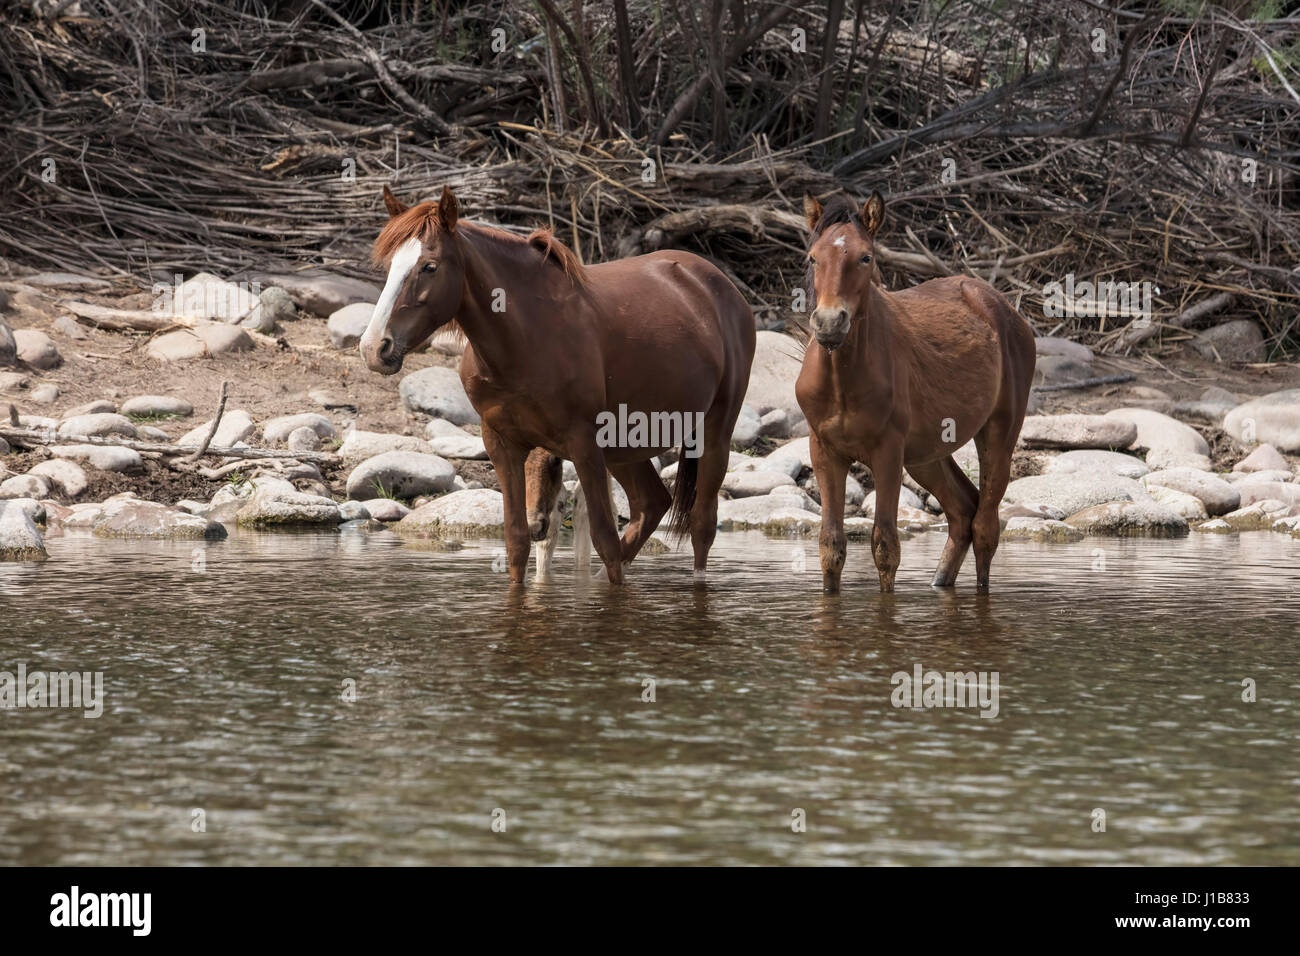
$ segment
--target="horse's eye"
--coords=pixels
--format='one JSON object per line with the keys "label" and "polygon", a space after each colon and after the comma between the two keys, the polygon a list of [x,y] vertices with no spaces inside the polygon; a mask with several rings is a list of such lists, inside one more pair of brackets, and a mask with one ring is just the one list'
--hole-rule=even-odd
{"label": "horse's eye", "polygon": [[866,255],[862,257],[861,262],[863,265],[868,264],[872,261],[872,257],[870,255]]}
{"label": "horse's eye", "polygon": [[434,273],[437,269],[437,262],[429,261],[424,264],[421,271],[424,273]]}

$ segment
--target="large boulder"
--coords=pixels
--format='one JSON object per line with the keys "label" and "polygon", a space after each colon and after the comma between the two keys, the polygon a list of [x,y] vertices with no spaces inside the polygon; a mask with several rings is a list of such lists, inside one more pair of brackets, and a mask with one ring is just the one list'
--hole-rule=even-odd
{"label": "large boulder", "polygon": [[27,474],[44,478],[57,488],[65,497],[73,498],[84,492],[90,483],[82,468],[72,461],[60,458],[52,458],[41,462],[30,469]]}
{"label": "large boulder", "polygon": [[267,486],[256,489],[245,505],[236,512],[235,522],[242,526],[267,527],[285,527],[318,525],[337,526],[342,519],[338,504],[329,498],[300,492],[278,486]]}
{"label": "large boulder", "polygon": [[434,448],[423,439],[413,436],[363,431],[355,429],[347,433],[337,453],[346,461],[357,461],[373,457],[387,452],[402,451],[426,454],[434,454]]}
{"label": "large boulder", "polygon": [[61,364],[62,358],[52,339],[42,331],[31,329],[17,329],[12,334],[16,347],[18,359],[37,369],[46,370],[51,369]]}
{"label": "large boulder", "polygon": [[[248,437],[256,429],[250,414],[242,409],[226,410],[223,415],[209,447],[229,448]],[[176,443],[181,446],[200,446],[212,424],[209,420],[184,434]]]}
{"label": "large boulder", "polygon": [[426,425],[426,437],[435,454],[448,458],[460,459],[483,460],[489,458],[482,438],[470,434],[459,427],[445,420],[434,418]]}
{"label": "large boulder", "polygon": [[722,488],[733,498],[740,498],[767,495],[780,486],[796,487],[794,479],[787,474],[769,470],[749,470],[745,471],[730,471],[725,475]]}
{"label": "large boulder", "polygon": [[1300,453],[1300,389],[1288,389],[1263,396],[1237,406],[1224,417],[1223,429],[1242,444],[1269,443],[1281,451],[1293,454]]}
{"label": "large boulder", "polygon": [[1189,532],[1189,525],[1186,519],[1167,506],[1149,501],[1115,501],[1090,507],[1073,514],[1065,519],[1067,524],[1089,535],[1099,536],[1128,537],[1139,536],[1165,538],[1177,538],[1186,536]]}
{"label": "large boulder", "polygon": [[364,461],[354,468],[347,481],[347,493],[349,498],[365,500],[378,496],[408,499],[427,494],[436,494],[451,490],[456,474],[454,467],[440,456],[412,452],[395,451],[384,453]]}
{"label": "large boulder", "polygon": [[84,461],[94,468],[103,471],[121,473],[133,473],[143,470],[143,459],[139,452],[130,448],[114,446],[103,446],[87,444],[54,445],[49,450],[56,457],[77,461]]}
{"label": "large boulder", "polygon": [[1150,472],[1141,482],[1150,490],[1155,486],[1162,486],[1193,496],[1202,502],[1210,516],[1222,515],[1239,508],[1241,497],[1239,490],[1211,473],[1189,468],[1175,468]]}
{"label": "large boulder", "polygon": [[332,313],[328,318],[327,329],[332,345],[339,350],[352,350],[357,348],[375,310],[374,304],[359,302],[344,307]]}
{"label": "large boulder", "polygon": [[1045,474],[1016,479],[1009,484],[1003,498],[1009,504],[1046,505],[1070,515],[1096,505],[1114,502],[1150,502],[1151,496],[1138,481],[1104,473],[1077,473]]}
{"label": "large boulder", "polygon": [[1012,541],[1016,540],[1061,543],[1079,541],[1085,536],[1084,532],[1067,524],[1063,521],[1049,518],[1029,516],[1016,516],[1009,519],[1001,533],[1001,540]]}
{"label": "large boulder", "polygon": [[64,419],[59,425],[56,433],[59,438],[66,440],[81,437],[99,437],[113,435],[118,435],[128,438],[135,438],[137,434],[136,426],[126,417],[115,413],[97,413],[72,416]]}
{"label": "large boulder", "polygon": [[212,539],[224,539],[227,535],[223,525],[181,510],[131,497],[119,497],[103,503],[93,524],[93,534],[103,537]]}
{"label": "large boulder", "polygon": [[455,369],[434,366],[412,373],[403,378],[399,386],[399,393],[403,403],[409,411],[422,413],[460,425],[479,423],[480,418],[468,399],[458,373]]}
{"label": "large boulder", "polygon": [[209,273],[200,273],[167,290],[170,301],[172,314],[197,320],[212,320],[222,323],[236,323],[242,321],[260,306],[260,300],[250,283],[233,283]]}
{"label": "large boulder", "polygon": [[144,395],[132,397],[123,402],[120,410],[123,415],[139,417],[187,417],[192,415],[194,410],[190,402],[175,396]]}
{"label": "large boulder", "polygon": [[724,531],[754,529],[761,529],[772,533],[806,535],[815,533],[820,526],[820,515],[797,507],[785,495],[765,495],[761,496],[719,501],[717,515],[719,528]]}
{"label": "large boulder", "polygon": [[1026,416],[1018,440],[1027,447],[1037,448],[1082,449],[1120,449],[1129,447],[1137,437],[1138,431],[1134,424],[1113,420],[1103,416],[1076,414]]}
{"label": "large boulder", "polygon": [[41,499],[46,497],[50,494],[51,486],[49,479],[36,475],[25,474],[9,477],[0,482],[0,500],[26,498]]}
{"label": "large boulder", "polygon": [[1281,471],[1290,472],[1289,464],[1273,445],[1266,442],[1256,447],[1250,454],[1233,465],[1233,472],[1246,473],[1273,471]]}
{"label": "large boulder", "polygon": [[1206,359],[1225,362],[1263,362],[1267,356],[1264,336],[1256,323],[1248,319],[1238,319],[1214,326],[1196,335],[1190,345]]}
{"label": "large boulder", "polygon": [[1045,474],[1100,473],[1135,479],[1141,478],[1151,470],[1141,459],[1125,453],[1094,449],[1068,451],[1050,459],[1043,468]]}
{"label": "large boulder", "polygon": [[263,441],[269,445],[277,445],[286,441],[294,430],[304,427],[311,429],[319,439],[332,439],[337,437],[337,432],[328,418],[317,413],[303,413],[294,415],[281,416],[268,420],[263,427]]}
{"label": "large boulder", "polygon": [[744,402],[761,415],[778,408],[784,410],[791,424],[804,421],[804,417],[796,399],[794,386],[802,364],[802,349],[798,342],[787,335],[771,331],[759,331],[756,335],[755,353],[748,386]]}
{"label": "large boulder", "polygon": [[242,328],[218,323],[201,323],[190,329],[181,329],[166,333],[150,341],[145,350],[150,357],[163,361],[179,361],[226,353],[248,351],[254,348],[254,341]]}
{"label": "large boulder", "polygon": [[1133,424],[1137,429],[1136,439],[1127,447],[1147,450],[1146,462],[1153,468],[1190,467],[1208,471],[1210,467],[1208,443],[1196,430],[1170,416],[1154,410],[1138,408],[1121,408],[1107,412],[1105,417]]}
{"label": "large boulder", "polygon": [[433,500],[412,511],[392,526],[398,534],[426,537],[447,538],[499,537],[504,534],[504,507],[501,493],[491,489],[468,489],[453,492]]}
{"label": "large boulder", "polygon": [[258,277],[263,283],[283,288],[300,308],[320,316],[329,316],[346,306],[355,303],[376,303],[380,293],[379,288],[371,283],[318,270],[289,274],[266,274]]}
{"label": "large boulder", "polygon": [[37,561],[46,559],[47,554],[40,530],[29,515],[27,511],[16,502],[0,500],[0,561]]}

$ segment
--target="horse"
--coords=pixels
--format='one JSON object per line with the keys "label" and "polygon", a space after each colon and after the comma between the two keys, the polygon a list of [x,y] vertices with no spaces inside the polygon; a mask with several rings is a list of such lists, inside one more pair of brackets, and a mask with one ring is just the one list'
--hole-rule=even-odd
{"label": "horse", "polygon": [[[503,495],[509,580],[522,585],[529,553],[523,464],[536,446],[574,463],[589,506],[592,540],[612,584],[623,583],[623,566],[633,559],[667,513],[674,535],[691,534],[696,576],[703,577],[716,531],[717,496],[726,473],[732,432],[746,391],[755,347],[755,322],[745,298],[716,266],[686,251],[665,251],[588,266],[545,228],[524,237],[460,218],[458,201],[446,185],[439,200],[406,207],[385,185],[382,196],[390,217],[377,239],[371,256],[388,277],[358,348],[369,369],[391,376],[401,369],[405,355],[447,325],[467,340],[458,373],[482,426],[482,437]],[[604,484],[607,470],[620,482],[629,499],[631,519],[620,541]],[[683,460],[670,494],[655,470],[653,458],[681,444]],[[622,427],[628,421],[655,427]],[[619,429],[607,427],[617,413]]]}
{"label": "horse", "polygon": [[[822,499],[819,551],[825,593],[838,593],[846,552],[843,518],[846,473],[854,460],[868,465],[875,480],[876,506],[871,545],[882,592],[893,592],[900,555],[896,518],[903,469],[938,500],[948,520],[948,537],[931,586],[952,588],[967,551],[974,545],[978,589],[988,589],[990,568],[1000,535],[999,504],[1009,481],[1012,456],[1026,411],[1036,359],[1034,336],[1029,324],[988,282],[961,275],[934,279],[895,293],[884,289],[876,259],[875,240],[884,218],[884,199],[875,191],[860,208],[841,196],[823,205],[806,195],[804,209],[810,235],[808,272],[814,307],[807,322],[808,339],[795,393],[810,427],[810,455]],[[973,437],[979,456],[978,491],[951,455]]]}
{"label": "horse", "polygon": [[[526,514],[531,540],[537,543],[535,580],[541,581],[548,579],[561,525],[563,520],[561,494],[564,490],[562,460],[541,448],[535,448],[527,457],[525,467],[525,490]],[[584,494],[580,483],[575,498],[573,522],[575,569],[583,579],[589,576],[591,544],[589,515]],[[606,493],[613,492],[606,476]],[[615,509],[611,501],[611,513]]]}

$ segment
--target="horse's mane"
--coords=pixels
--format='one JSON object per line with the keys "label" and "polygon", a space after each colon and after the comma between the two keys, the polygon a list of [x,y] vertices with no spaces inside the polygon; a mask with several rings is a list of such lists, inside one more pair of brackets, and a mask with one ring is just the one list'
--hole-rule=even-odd
{"label": "horse's mane", "polygon": [[526,240],[528,244],[540,250],[547,261],[554,259],[555,263],[560,266],[565,274],[577,285],[585,284],[585,270],[576,253],[557,239],[550,228],[539,228],[528,235]]}
{"label": "horse's mane", "polygon": [[[442,227],[439,217],[437,203],[429,201],[414,205],[388,221],[375,241],[371,255],[373,263],[384,266],[402,245],[412,238],[418,238],[423,242],[431,240]],[[529,234],[523,242],[540,252],[544,260],[555,262],[576,285],[585,283],[585,269],[575,253],[562,242],[547,228],[540,228]],[[493,230],[500,237],[521,241],[518,237],[499,230]]]}
{"label": "horse's mane", "polygon": [[423,242],[433,237],[441,226],[439,219],[437,202],[426,201],[411,207],[388,221],[382,229],[373,246],[371,256],[373,262],[380,266],[386,265],[398,249],[411,238],[419,238]]}
{"label": "horse's mane", "polygon": [[828,227],[835,224],[848,223],[861,225],[861,207],[846,195],[836,194],[822,208],[822,213],[812,232],[811,238],[815,240]]}

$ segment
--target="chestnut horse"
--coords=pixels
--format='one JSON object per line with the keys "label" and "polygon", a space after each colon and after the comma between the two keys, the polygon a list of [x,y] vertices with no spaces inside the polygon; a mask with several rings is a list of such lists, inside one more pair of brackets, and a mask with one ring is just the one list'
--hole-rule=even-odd
{"label": "chestnut horse", "polygon": [[[523,583],[529,552],[529,531],[525,508],[524,461],[535,446],[573,462],[588,503],[592,539],[611,583],[623,582],[623,564],[632,560],[671,507],[673,532],[692,536],[695,571],[702,576],[716,531],[717,496],[727,469],[731,436],[746,391],[756,343],[752,311],[734,285],[710,262],[684,251],[665,251],[586,267],[545,229],[524,238],[488,226],[460,220],[456,197],[444,186],[440,201],[406,207],[385,187],[383,197],[391,218],[377,239],[372,256],[388,269],[388,278],[359,347],[369,369],[391,375],[401,368],[404,355],[447,325],[463,333],[468,343],[458,369],[468,397],[481,418],[483,440],[498,477],[504,504],[510,582]],[[613,440],[599,418],[621,414],[702,422],[670,495],[651,460],[680,442],[664,445],[664,429],[629,431]],[[620,541],[605,488],[607,469],[628,495],[632,519]]]}
{"label": "chestnut horse", "polygon": [[[838,592],[846,550],[843,517],[846,473],[854,459],[871,467],[877,493],[871,546],[883,592],[893,591],[900,554],[896,523],[898,498],[904,469],[941,503],[950,531],[931,586],[951,587],[973,542],[978,588],[986,588],[1000,533],[999,505],[1009,479],[1012,455],[1024,419],[1036,358],[1034,335],[1027,321],[990,284],[972,277],[944,277],[896,293],[883,289],[875,256],[875,238],[884,217],[884,200],[875,191],[861,209],[840,198],[823,207],[815,198],[805,197],[805,213],[812,236],[809,259],[814,305],[809,324],[810,337],[795,392],[810,427],[810,453],[822,499],[820,554],[825,592]],[[979,490],[965,475],[951,454],[973,437],[979,454]]]}

